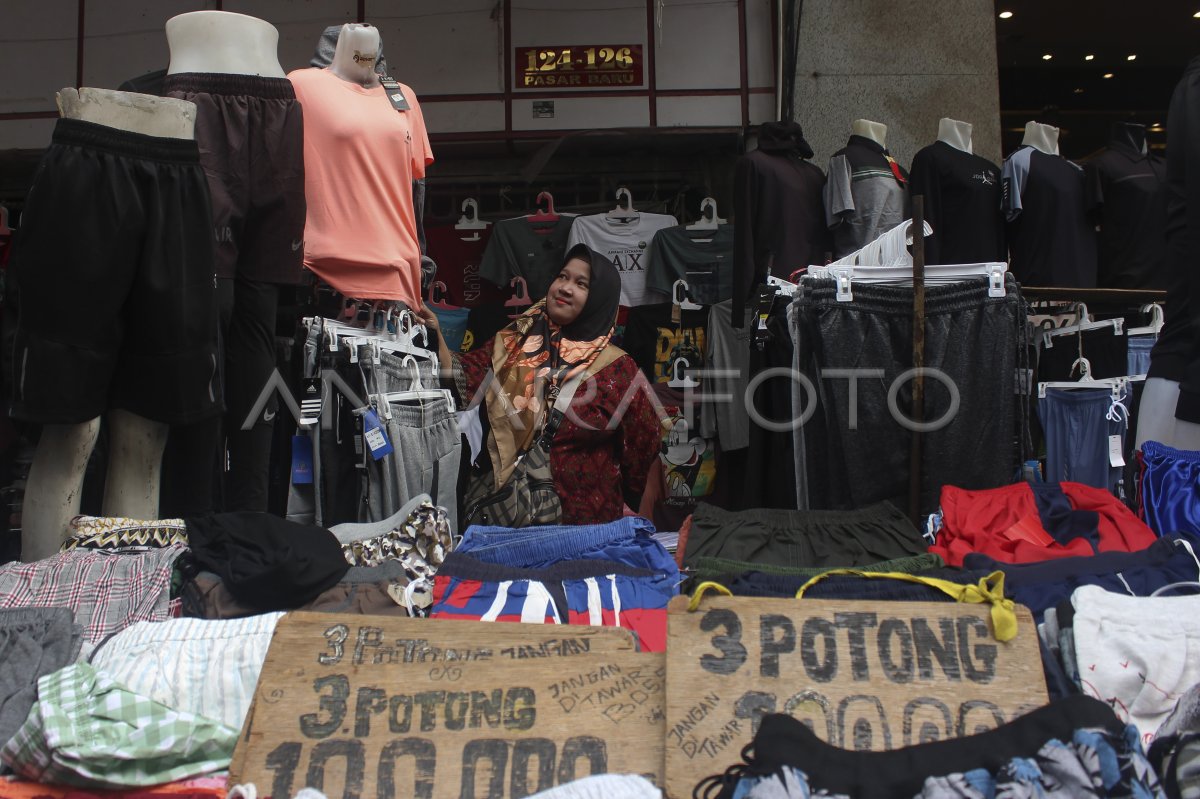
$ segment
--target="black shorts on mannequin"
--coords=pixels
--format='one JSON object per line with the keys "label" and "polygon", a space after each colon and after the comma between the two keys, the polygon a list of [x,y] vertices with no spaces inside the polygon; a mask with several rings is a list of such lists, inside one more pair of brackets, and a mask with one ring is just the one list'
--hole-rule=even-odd
{"label": "black shorts on mannequin", "polygon": [[28,421],[73,424],[96,418],[109,408],[121,408],[148,419],[166,423],[192,423],[220,413],[209,194],[195,141],[142,135],[75,119],[60,119],[29,194],[11,267],[20,292],[20,316],[14,349],[12,416]]}

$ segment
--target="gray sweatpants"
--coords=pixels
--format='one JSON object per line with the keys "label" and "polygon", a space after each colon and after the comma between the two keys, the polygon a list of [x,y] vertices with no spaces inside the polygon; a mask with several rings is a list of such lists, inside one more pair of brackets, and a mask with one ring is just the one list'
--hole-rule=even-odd
{"label": "gray sweatpants", "polygon": [[455,415],[444,400],[428,400],[417,404],[390,403],[387,410],[380,409],[381,420],[394,451],[378,461],[368,458],[368,479],[367,502],[369,521],[381,521],[393,515],[412,499],[421,494],[430,494],[435,505],[446,507],[452,530],[457,530],[457,484],[461,450],[461,440]]}

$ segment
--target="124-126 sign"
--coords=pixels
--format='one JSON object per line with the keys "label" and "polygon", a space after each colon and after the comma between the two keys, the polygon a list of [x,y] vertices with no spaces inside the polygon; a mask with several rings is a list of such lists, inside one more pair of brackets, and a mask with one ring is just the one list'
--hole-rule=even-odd
{"label": "124-126 sign", "polygon": [[569,89],[637,87],[643,83],[643,58],[641,45],[575,45],[556,47],[520,47],[515,49],[516,89]]}

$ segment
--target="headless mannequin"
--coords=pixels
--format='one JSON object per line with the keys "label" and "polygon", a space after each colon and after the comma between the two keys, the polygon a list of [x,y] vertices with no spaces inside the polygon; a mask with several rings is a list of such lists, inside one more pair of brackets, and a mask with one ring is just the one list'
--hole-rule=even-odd
{"label": "headless mannequin", "polygon": [[852,134],[868,138],[886,149],[887,126],[883,124],[864,119],[859,119],[852,122],[851,130]]}
{"label": "headless mannequin", "polygon": [[[1139,451],[1146,440],[1157,441],[1168,446],[1187,451],[1200,451],[1200,424],[1180,420],[1175,417],[1175,410],[1179,399],[1180,383],[1162,378],[1147,378],[1140,402],[1136,435],[1136,447]],[[1144,126],[1132,123],[1113,123],[1109,140],[1127,144],[1143,154],[1147,152],[1146,131]]]}
{"label": "headless mannequin", "polygon": [[[225,386],[227,411],[224,417],[173,431],[167,454],[174,482],[186,481],[187,468],[179,464],[189,462],[227,464],[224,496],[225,510],[267,511],[265,489],[274,413],[260,414],[248,430],[241,430],[247,408],[235,407],[232,398],[244,394],[244,386],[227,377]],[[191,73],[234,75],[286,80],[286,73],[278,61],[278,30],[268,22],[248,15],[221,11],[197,11],[177,15],[166,22],[165,29],[170,55],[168,75]],[[245,371],[232,365],[255,358],[247,353],[248,342],[274,333],[277,296],[263,301],[271,310],[247,314],[238,279],[221,277],[218,281],[218,301],[226,375],[245,375]],[[209,511],[211,505],[196,505],[189,498],[182,509],[186,512]],[[254,325],[245,321],[254,318]]]}
{"label": "headless mannequin", "polygon": [[942,118],[939,122],[938,140],[963,152],[972,153],[972,134],[973,126],[969,123],[946,118]]}
{"label": "headless mannequin", "polygon": [[[55,555],[66,535],[70,519],[78,514],[86,466],[100,429],[100,418],[79,424],[45,424],[29,473],[22,515],[22,558],[27,562]],[[162,455],[169,427],[121,409],[112,409],[107,416],[110,433],[110,448],[102,510],[105,515],[147,519],[157,518]],[[61,115],[113,128],[158,137],[193,139],[196,110],[193,102],[93,88],[65,88],[56,96]]]}
{"label": "headless mannequin", "polygon": [[278,31],[271,23],[246,15],[221,11],[195,11],[175,16],[167,21],[165,28],[170,54],[168,74],[193,73],[214,73],[255,75],[266,77],[285,78],[285,73],[277,59]]}
{"label": "headless mannequin", "polygon": [[1177,419],[1175,415],[1180,393],[1180,383],[1162,378],[1152,377],[1146,380],[1139,406],[1136,436],[1136,448],[1140,451],[1145,441],[1152,440],[1174,448],[1189,451],[1200,451],[1200,424]]}
{"label": "headless mannequin", "polygon": [[380,35],[378,29],[366,23],[350,23],[343,25],[329,70],[339,78],[369,88],[380,85],[379,77],[375,70],[375,64],[380,48]]}
{"label": "headless mannequin", "polygon": [[1059,129],[1055,127],[1039,123],[1031,120],[1027,122],[1022,144],[1031,146],[1039,151],[1049,155],[1059,155],[1058,145]]}

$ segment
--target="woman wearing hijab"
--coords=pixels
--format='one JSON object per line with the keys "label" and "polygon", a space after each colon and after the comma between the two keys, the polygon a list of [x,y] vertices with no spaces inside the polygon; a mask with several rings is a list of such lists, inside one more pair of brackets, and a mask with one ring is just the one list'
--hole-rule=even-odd
{"label": "woman wearing hijab", "polygon": [[[636,507],[661,441],[660,417],[650,400],[648,387],[638,388],[633,383],[641,374],[633,359],[610,342],[617,315],[621,284],[619,274],[610,259],[580,243],[568,250],[563,267],[543,298],[482,346],[465,355],[451,353],[439,334],[440,360],[445,374],[453,374],[455,394],[465,407],[482,387],[486,390],[482,415],[487,441],[480,459],[490,458],[497,489],[508,481],[518,460],[533,446],[543,429],[548,401],[570,380],[581,377],[566,415],[554,435],[550,452],[550,471],[562,508],[561,524],[606,523],[622,517],[625,505]],[[420,313],[425,325],[438,330],[437,317],[426,307]]]}

